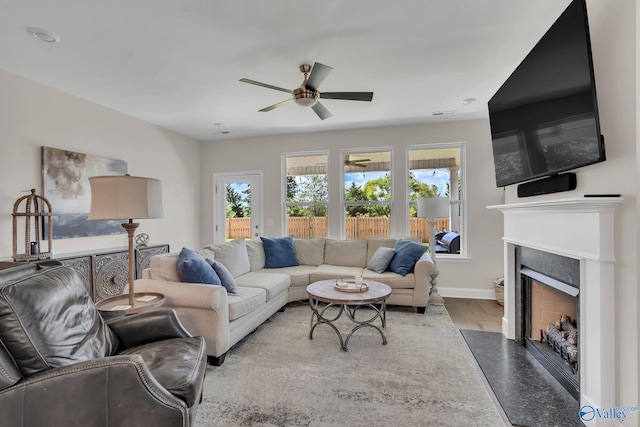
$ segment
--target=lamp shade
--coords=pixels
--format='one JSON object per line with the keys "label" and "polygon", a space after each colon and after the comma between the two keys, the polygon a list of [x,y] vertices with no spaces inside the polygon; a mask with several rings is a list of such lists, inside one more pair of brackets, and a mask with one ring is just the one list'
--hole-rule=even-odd
{"label": "lamp shade", "polygon": [[91,207],[88,220],[108,219],[112,220],[121,219],[146,219],[163,217],[161,182],[156,179],[132,176],[95,176],[89,178],[91,190]]}
{"label": "lamp shade", "polygon": [[448,218],[449,214],[450,202],[448,197],[422,197],[417,200],[418,211],[417,216],[420,218]]}

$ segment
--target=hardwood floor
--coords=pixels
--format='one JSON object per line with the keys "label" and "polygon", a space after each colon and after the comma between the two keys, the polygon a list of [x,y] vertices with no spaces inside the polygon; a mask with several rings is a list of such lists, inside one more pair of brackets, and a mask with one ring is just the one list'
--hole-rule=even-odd
{"label": "hardwood floor", "polygon": [[465,299],[461,298],[443,298],[447,310],[455,326],[459,329],[465,329],[495,332],[501,332],[501,321],[503,314],[503,307],[493,300]]}

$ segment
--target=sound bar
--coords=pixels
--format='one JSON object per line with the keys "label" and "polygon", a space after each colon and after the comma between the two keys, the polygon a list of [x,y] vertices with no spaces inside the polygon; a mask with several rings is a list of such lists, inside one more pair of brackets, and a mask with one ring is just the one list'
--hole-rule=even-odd
{"label": "sound bar", "polygon": [[517,192],[518,197],[526,197],[568,191],[576,189],[577,183],[576,173],[566,173],[564,174],[554,175],[550,177],[518,185]]}

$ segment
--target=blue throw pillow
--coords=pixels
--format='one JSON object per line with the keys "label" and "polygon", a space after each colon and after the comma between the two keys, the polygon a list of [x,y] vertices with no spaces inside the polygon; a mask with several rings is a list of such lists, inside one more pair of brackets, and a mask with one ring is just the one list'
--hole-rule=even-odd
{"label": "blue throw pillow", "polygon": [[206,261],[213,269],[219,278],[223,287],[225,287],[228,293],[237,294],[237,286],[233,276],[227,268],[221,262],[208,258],[207,257]]}
{"label": "blue throw pillow", "polygon": [[296,255],[293,237],[287,236],[288,237],[274,238],[261,237],[265,254],[265,268],[279,268],[299,265]]}
{"label": "blue throw pillow", "polygon": [[422,256],[426,251],[426,247],[410,241],[400,239],[396,241],[394,248],[395,250],[395,254],[388,267],[388,270],[404,276],[413,270],[415,264]]}
{"label": "blue throw pillow", "polygon": [[196,252],[187,248],[182,248],[182,249],[178,256],[178,274],[182,282],[210,284],[214,285],[221,286],[222,284],[220,279],[210,265]]}

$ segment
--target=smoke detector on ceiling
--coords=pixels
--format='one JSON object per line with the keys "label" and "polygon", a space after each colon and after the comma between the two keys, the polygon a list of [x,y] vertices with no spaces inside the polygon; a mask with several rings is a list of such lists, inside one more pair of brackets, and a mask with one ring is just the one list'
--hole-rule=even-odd
{"label": "smoke detector on ceiling", "polygon": [[37,39],[44,42],[51,43],[59,43],[62,39],[57,35],[45,30],[33,27],[27,28],[27,32]]}

